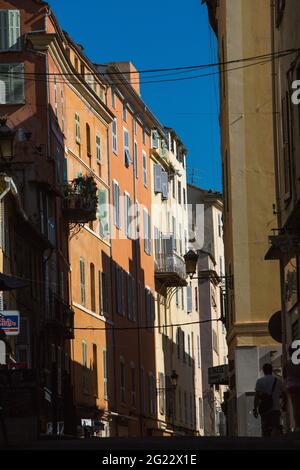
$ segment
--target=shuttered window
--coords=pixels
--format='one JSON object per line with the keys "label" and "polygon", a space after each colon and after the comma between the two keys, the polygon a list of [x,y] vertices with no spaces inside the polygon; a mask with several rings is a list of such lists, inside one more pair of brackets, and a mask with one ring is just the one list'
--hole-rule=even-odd
{"label": "shuttered window", "polygon": [[172,238],[173,250],[176,251],[177,249],[177,233],[176,220],[174,216],[172,216]]}
{"label": "shuttered window", "polygon": [[132,204],[132,201],[130,197],[127,193],[125,193],[124,202],[124,216],[125,234],[130,240],[133,236],[132,224],[133,224]]}
{"label": "shuttered window", "polygon": [[0,10],[0,52],[9,51],[17,51],[21,50],[21,38],[20,15],[20,10]]}
{"label": "shuttered window", "polygon": [[121,226],[120,207],[120,189],[118,183],[119,182],[113,181],[113,196],[114,216],[114,223],[117,228],[120,228]]}
{"label": "shuttered window", "polygon": [[107,194],[107,190],[103,188],[98,191],[98,203],[99,225],[99,234],[101,238],[105,238],[105,237],[109,236],[109,222],[108,215]]}
{"label": "shuttered window", "polygon": [[124,162],[126,167],[130,167],[129,166],[131,162],[130,150],[129,135],[128,131],[124,127],[123,131],[123,135],[124,151]]}
{"label": "shuttered window", "polygon": [[80,117],[78,113],[76,113],[75,116],[75,132],[76,142],[79,143],[80,143],[81,138],[80,125]]}
{"label": "shuttered window", "polygon": [[85,276],[85,263],[83,258],[80,258],[80,289],[81,301],[81,305],[85,306],[86,302],[86,295]]}
{"label": "shuttered window", "polygon": [[152,144],[152,148],[157,149],[158,149],[159,142],[158,141],[158,134],[157,130],[152,130],[151,134]]}
{"label": "shuttered window", "polygon": [[87,343],[84,341],[82,341],[82,368],[83,366],[82,375],[82,379],[83,391],[84,393],[88,393],[88,377],[87,358]]}
{"label": "shuttered window", "polygon": [[108,398],[108,369],[107,354],[107,350],[103,350],[103,375],[104,393],[104,399],[107,400]]}
{"label": "shuttered window", "polygon": [[144,231],[144,250],[149,256],[151,253],[151,221],[150,216],[146,210],[144,209],[143,213]]}
{"label": "shuttered window", "polygon": [[99,313],[103,315],[109,314],[108,313],[108,306],[107,287],[106,274],[103,272],[99,271],[99,303],[100,309]]}
{"label": "shuttered window", "polygon": [[115,117],[112,123],[112,145],[113,151],[116,155],[117,153],[117,120]]}
{"label": "shuttered window", "polygon": [[191,286],[187,286],[187,313],[191,313],[192,311],[192,288]]}
{"label": "shuttered window", "polygon": [[25,99],[24,88],[24,64],[23,63],[19,64],[0,64],[0,104],[13,104],[24,103]]}
{"label": "shuttered window", "polygon": [[164,200],[168,199],[169,192],[168,191],[168,173],[164,171],[163,170],[161,175],[162,181],[162,197]]}
{"label": "shuttered window", "polygon": [[162,167],[158,164],[154,164],[154,192],[157,193],[161,193],[162,191]]}
{"label": "shuttered window", "polygon": [[101,139],[100,135],[96,135],[96,157],[97,163],[101,164]]}
{"label": "shuttered window", "polygon": [[181,181],[178,181],[178,202],[181,206],[182,197],[180,196],[182,195],[181,188]]}
{"label": "shuttered window", "polygon": [[134,140],[134,157],[133,155],[134,161],[134,167],[135,177],[138,178],[138,148],[136,140]]}
{"label": "shuttered window", "polygon": [[149,412],[151,416],[154,416],[155,414],[156,408],[155,404],[156,400],[156,395],[155,382],[154,375],[152,372],[150,373],[149,374],[148,388],[149,408]]}
{"label": "shuttered window", "polygon": [[61,129],[64,134],[65,128],[65,106],[64,93],[61,89],[61,113],[62,125],[62,129]]}
{"label": "shuttered window", "polygon": [[197,352],[198,364],[198,368],[202,367],[201,366],[201,348],[200,337],[198,334],[197,339]]}
{"label": "shuttered window", "polygon": [[142,154],[143,171],[143,183],[146,188],[147,185],[147,155],[145,151],[143,151]]}
{"label": "shuttered window", "polygon": [[165,378],[163,373],[158,373],[158,378],[159,396],[159,410],[161,415],[164,415],[165,411]]}

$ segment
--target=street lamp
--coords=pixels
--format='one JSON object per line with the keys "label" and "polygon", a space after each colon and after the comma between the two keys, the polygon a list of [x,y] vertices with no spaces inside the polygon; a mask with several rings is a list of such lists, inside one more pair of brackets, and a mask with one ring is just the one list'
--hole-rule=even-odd
{"label": "street lamp", "polygon": [[189,250],[184,256],[184,258],[186,266],[186,272],[188,276],[190,276],[191,279],[196,272],[197,263],[198,259],[198,255],[195,251],[191,250]]}
{"label": "street lamp", "polygon": [[14,155],[14,140],[16,132],[8,127],[6,123],[7,123],[7,118],[5,117],[1,117],[0,120],[0,159],[5,160],[3,161],[8,162],[12,160]]}

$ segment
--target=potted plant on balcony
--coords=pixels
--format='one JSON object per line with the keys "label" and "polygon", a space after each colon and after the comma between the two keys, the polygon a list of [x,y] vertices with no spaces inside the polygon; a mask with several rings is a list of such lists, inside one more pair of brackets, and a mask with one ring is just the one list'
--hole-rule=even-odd
{"label": "potted plant on balcony", "polygon": [[67,210],[67,216],[71,219],[76,219],[83,222],[97,219],[96,218],[97,206],[98,202],[97,195],[97,186],[92,176],[79,176],[66,185],[64,193],[64,209]]}

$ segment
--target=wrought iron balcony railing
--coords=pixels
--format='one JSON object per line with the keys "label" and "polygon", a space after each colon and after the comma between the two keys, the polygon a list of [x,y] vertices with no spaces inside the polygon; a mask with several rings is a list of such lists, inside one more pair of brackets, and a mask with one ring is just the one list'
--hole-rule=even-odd
{"label": "wrought iron balcony railing", "polygon": [[63,209],[64,215],[69,222],[74,223],[86,223],[97,219],[97,208],[98,204],[97,191],[97,186],[93,178],[88,176],[82,176],[75,179],[65,186],[64,192]]}
{"label": "wrought iron balcony railing", "polygon": [[186,272],[184,259],[177,254],[173,251],[174,252],[156,254],[155,259],[155,277],[161,281],[164,285],[169,287],[184,286],[186,285]]}

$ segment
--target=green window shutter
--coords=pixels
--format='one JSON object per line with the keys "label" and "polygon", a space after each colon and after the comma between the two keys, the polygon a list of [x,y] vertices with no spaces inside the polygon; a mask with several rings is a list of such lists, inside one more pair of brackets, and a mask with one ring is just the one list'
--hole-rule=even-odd
{"label": "green window shutter", "polygon": [[103,238],[109,235],[108,213],[107,210],[107,198],[106,189],[101,188],[103,189],[98,190],[98,197],[99,219],[99,233],[102,238]]}
{"label": "green window shutter", "polygon": [[0,51],[4,51],[8,50],[9,46],[9,40],[8,42],[9,34],[9,27],[8,14],[8,10],[1,10],[0,13]]}
{"label": "green window shutter", "polygon": [[83,258],[80,258],[80,277],[81,295],[81,304],[84,306],[86,302],[86,298],[85,283],[85,263]]}
{"label": "green window shutter", "polygon": [[17,51],[20,50],[21,42],[20,19],[20,11],[18,10],[9,10],[8,12],[9,30],[9,49]]}

